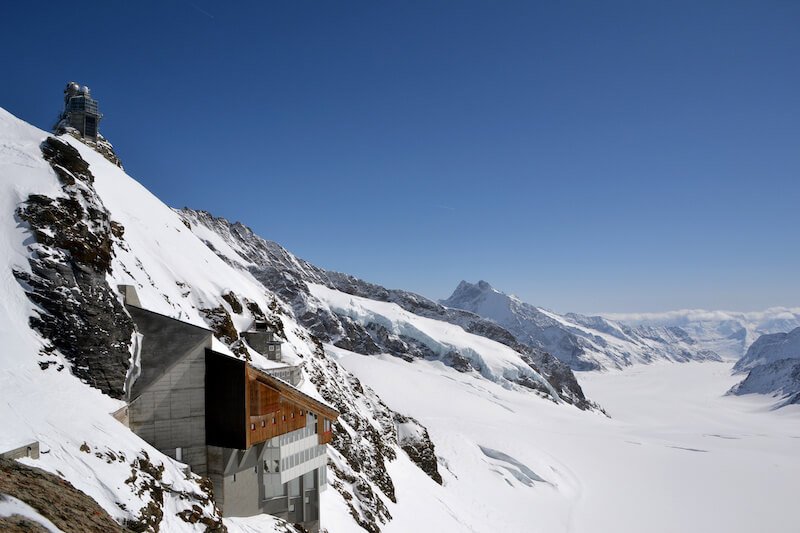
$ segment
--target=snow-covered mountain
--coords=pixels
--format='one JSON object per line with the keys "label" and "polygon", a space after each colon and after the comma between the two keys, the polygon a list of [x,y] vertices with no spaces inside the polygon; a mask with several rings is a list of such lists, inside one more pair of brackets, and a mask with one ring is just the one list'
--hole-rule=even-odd
{"label": "snow-covered mountain", "polygon": [[[3,272],[0,300],[0,335],[5,346],[0,356],[0,425],[0,447],[4,450],[38,439],[44,452],[34,465],[63,477],[96,500],[116,520],[138,530],[187,531],[238,526],[236,520],[222,522],[206,483],[195,475],[186,478],[181,466],[137,437],[110,414],[120,409],[131,362],[134,328],[115,287],[133,284],[144,307],[215,331],[215,350],[250,359],[253,366],[266,365],[261,356],[239,342],[239,336],[258,315],[274,325],[284,339],[283,359],[303,365],[302,391],[335,405],[341,414],[329,452],[331,490],[326,493],[329,506],[342,510],[342,523],[375,531],[391,519],[396,483],[386,466],[390,462],[420,472],[407,474],[437,484],[438,473],[433,446],[425,429],[408,416],[394,411],[325,353],[318,339],[296,321],[290,307],[248,272],[225,263],[188,229],[183,219],[131,178],[112,160],[70,135],[52,136],[21,121],[0,108],[0,267]],[[265,515],[256,528],[283,531],[285,526]],[[529,369],[531,379],[540,379],[535,370]]]}
{"label": "snow-covered mountain", "polygon": [[732,388],[730,392],[738,395],[754,393],[771,395],[779,399],[778,406],[800,403],[800,327],[786,333],[765,334],[758,338],[750,347],[744,357],[735,364],[734,371],[739,373],[748,372],[747,378]]}
{"label": "snow-covered mountain", "polygon": [[[220,219],[170,209],[124,172],[107,141],[100,151],[67,134],[54,136],[24,123],[0,108],[0,268],[4,273],[0,287],[0,335],[5,346],[0,356],[0,426],[0,450],[34,440],[41,442],[42,458],[26,462],[62,477],[97,501],[113,519],[133,529],[170,531],[233,530],[286,531],[289,526],[274,518],[222,520],[207,483],[136,436],[111,415],[125,405],[122,399],[131,370],[135,328],[115,288],[133,284],[143,307],[215,331],[215,350],[250,360],[255,367],[268,364],[238,339],[255,318],[267,319],[284,338],[283,359],[302,365],[301,390],[334,405],[341,414],[329,450],[329,490],[323,493],[323,513],[335,531],[364,530],[376,532],[390,525],[394,515],[414,512],[398,499],[397,492],[439,494],[428,503],[428,513],[446,529],[459,530],[458,522],[450,515],[441,484],[454,479],[441,469],[448,459],[437,452],[426,428],[413,418],[392,408],[337,362],[343,353],[391,354],[404,364],[423,362],[443,365],[445,375],[462,376],[470,382],[491,384],[563,410],[593,409],[570,370],[547,354],[515,345],[509,332],[471,315],[446,313],[442,307],[409,293],[394,292],[341,275],[322,272],[261,239],[230,244],[270,248],[281,260],[260,263],[228,244],[204,222],[233,227]],[[332,278],[358,289],[402,298],[404,304],[334,290]]]}
{"label": "snow-covered mountain", "polygon": [[646,363],[658,360],[680,361],[703,360],[719,360],[719,356],[712,351],[698,347],[692,337],[679,327],[669,326],[642,326],[634,327],[598,316],[588,316],[572,313],[561,315],[526,303],[514,296],[503,293],[484,281],[474,284],[462,281],[450,297],[440,303],[450,308],[466,310],[491,320],[510,331],[519,342],[549,352],[576,370],[586,370],[620,368],[636,363]]}
{"label": "snow-covered mountain", "polygon": [[[621,372],[583,373],[582,383],[610,403],[609,418],[596,411],[568,366],[543,351],[520,344],[508,330],[469,311],[449,309],[412,293],[386,289],[349,276],[318,269],[238,225],[199,211],[171,210],[118,167],[109,144],[101,152],[67,135],[54,137],[0,110],[0,340],[0,451],[34,440],[41,444],[41,458],[21,461],[51,473],[48,490],[37,500],[17,491],[2,462],[0,525],[11,508],[42,524],[102,523],[86,531],[115,531],[106,518],[70,489],[55,498],[62,478],[96,502],[109,517],[133,531],[293,532],[293,526],[266,515],[247,518],[221,518],[207,482],[147,444],[114,417],[131,370],[135,330],[115,287],[133,284],[144,307],[215,331],[214,349],[266,365],[238,336],[258,316],[273,324],[283,340],[283,357],[302,366],[301,390],[333,405],[341,412],[328,451],[330,489],[321,494],[322,526],[333,532],[473,531],[631,532],[784,530],[800,485],[800,466],[791,425],[773,414],[754,412],[750,399],[722,395],[733,383],[726,364],[650,365]],[[89,515],[86,521],[56,522],[51,511],[75,514],[78,502]],[[12,464],[15,479],[35,475]],[[39,508],[29,502],[52,498]]]}
{"label": "snow-covered mountain", "polygon": [[[466,311],[447,308],[420,295],[406,291],[386,288],[342,273],[324,270],[295,256],[276,243],[262,239],[241,223],[233,223],[205,212],[185,208],[178,211],[195,234],[229,264],[248,270],[253,276],[291,305],[298,321],[318,338],[335,346],[366,355],[388,353],[407,360],[438,360],[462,372],[474,372],[485,378],[502,383],[506,386],[522,385],[584,409],[595,407],[585,397],[571,369],[547,352],[518,342],[510,332],[493,322]],[[428,326],[442,329],[435,334],[429,334]],[[492,352],[504,354],[502,362]],[[545,381],[540,380],[535,374],[543,376]]]}
{"label": "snow-covered mountain", "polygon": [[763,311],[749,312],[716,311],[702,310],[682,310],[659,313],[628,313],[604,314],[608,318],[624,322],[636,326],[651,326],[678,327],[687,332],[702,348],[715,351],[728,360],[737,360],[743,356],[751,344],[763,334],[787,332],[800,326],[800,308],[775,307]]}
{"label": "snow-covered mountain", "polygon": [[734,370],[738,372],[745,372],[757,366],[767,364],[782,359],[800,359],[800,326],[786,333],[782,333],[765,334],[759,337],[748,349],[746,354],[734,365]]}

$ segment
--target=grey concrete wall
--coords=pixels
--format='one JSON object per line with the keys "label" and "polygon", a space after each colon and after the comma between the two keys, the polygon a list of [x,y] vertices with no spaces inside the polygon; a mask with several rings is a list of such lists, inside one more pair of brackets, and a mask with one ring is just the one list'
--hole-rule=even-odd
{"label": "grey concrete wall", "polygon": [[223,516],[252,516],[263,512],[262,503],[263,485],[261,457],[264,445],[256,445],[247,450],[224,449],[223,455],[225,464],[225,474],[223,480],[223,489],[225,496],[223,509]]}
{"label": "grey concrete wall", "polygon": [[128,413],[130,427],[137,434],[167,455],[177,459],[177,448],[181,448],[181,461],[189,465],[193,471],[201,475],[207,475],[207,459],[205,427],[205,348],[209,343],[204,342],[190,350],[186,356],[170,367],[130,404]]}
{"label": "grey concrete wall", "polygon": [[289,383],[294,386],[297,386],[300,382],[302,374],[299,366],[285,366],[285,367],[263,370],[268,374]]}
{"label": "grey concrete wall", "polygon": [[259,353],[271,360],[278,361],[282,361],[281,352],[281,342],[274,340],[274,333],[266,331],[246,331],[243,335],[248,345]]}
{"label": "grey concrete wall", "polygon": [[15,459],[26,458],[38,459],[40,456],[40,449],[38,441],[31,441],[31,442],[10,450],[0,453],[0,458],[17,460]]}
{"label": "grey concrete wall", "polygon": [[[265,460],[271,465],[280,465],[286,463],[281,456],[283,450],[289,450],[293,443],[297,443],[308,437],[308,431],[298,430],[255,446],[246,451],[224,448],[209,447],[209,476],[214,484],[216,497],[224,516],[249,516],[265,513],[293,522],[299,522],[310,532],[319,531],[319,489],[326,480],[324,465],[281,484],[281,472],[270,472],[276,466],[269,466],[265,470]],[[313,426],[313,417],[309,417],[309,424]],[[276,492],[283,495],[275,497]]]}

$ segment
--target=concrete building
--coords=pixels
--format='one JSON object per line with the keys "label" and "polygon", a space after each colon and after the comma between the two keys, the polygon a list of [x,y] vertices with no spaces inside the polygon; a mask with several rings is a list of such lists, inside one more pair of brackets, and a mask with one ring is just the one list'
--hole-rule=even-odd
{"label": "concrete building", "polygon": [[96,141],[98,134],[99,125],[102,115],[99,111],[97,101],[92,98],[88,87],[80,85],[73,81],[68,83],[64,91],[64,109],[60,118],[60,122],[66,126],[70,126],[80,132],[81,136]]}
{"label": "concrete building", "polygon": [[[319,530],[319,494],[326,486],[326,445],[332,438],[332,424],[339,415],[336,410],[294,388],[302,376],[297,367],[276,365],[274,369],[258,370],[247,362],[212,350],[212,331],[140,308],[135,298],[128,297],[125,304],[141,336],[138,341],[139,365],[126,389],[129,395],[127,417],[131,429],[165,454],[188,465],[193,472],[209,477],[213,483],[216,500],[224,516],[246,516],[268,513],[302,525],[311,532]],[[126,295],[131,290],[120,287]],[[269,342],[276,343],[274,333]]]}
{"label": "concrete building", "polygon": [[260,353],[266,356],[272,361],[282,361],[281,348],[281,342],[276,340],[274,332],[265,321],[254,321],[250,328],[242,334],[249,346]]}

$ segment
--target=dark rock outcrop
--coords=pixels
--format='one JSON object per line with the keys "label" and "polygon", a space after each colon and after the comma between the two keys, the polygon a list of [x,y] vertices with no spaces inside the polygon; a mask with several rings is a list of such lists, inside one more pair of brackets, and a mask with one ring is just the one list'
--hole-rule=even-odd
{"label": "dark rock outcrop", "polygon": [[[97,502],[65,480],[40,469],[27,466],[12,460],[0,459],[0,493],[14,497],[32,507],[61,530],[67,532],[108,533],[122,532],[126,530],[115,522]],[[36,526],[9,520],[14,516],[0,518],[0,531],[37,531]]]}
{"label": "dark rock outcrop", "polygon": [[122,398],[130,357],[129,348],[134,325],[105,279],[111,265],[114,235],[123,233],[120,225],[112,226],[109,215],[93,187],[94,178],[77,150],[63,141],[50,137],[41,146],[44,158],[49,162],[59,179],[66,197],[51,198],[33,194],[17,212],[19,220],[28,225],[36,240],[30,247],[33,256],[29,259],[31,272],[15,271],[15,275],[37,307],[37,315],[31,319],[31,326],[51,344],[43,350],[41,366],[47,369],[54,361],[51,353],[56,350],[71,363],[73,373],[87,383],[116,398]]}

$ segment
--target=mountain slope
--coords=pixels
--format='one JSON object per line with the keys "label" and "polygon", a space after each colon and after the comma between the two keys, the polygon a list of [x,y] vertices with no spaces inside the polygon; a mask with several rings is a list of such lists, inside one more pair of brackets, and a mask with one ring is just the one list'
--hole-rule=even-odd
{"label": "mountain slope", "polygon": [[450,297],[441,303],[447,307],[466,310],[491,320],[510,331],[521,342],[549,352],[576,370],[587,370],[621,368],[636,363],[644,363],[660,360],[680,361],[701,360],[720,360],[712,351],[698,349],[693,340],[686,332],[676,327],[643,326],[634,328],[597,316],[590,317],[572,313],[561,315],[523,302],[517,298],[500,292],[483,280],[474,285],[463,280]]}
{"label": "mountain slope", "polygon": [[[301,262],[283,271],[283,263],[264,269],[235,253],[225,254],[209,248],[209,240],[194,234],[206,228],[171,210],[105,156],[69,135],[51,136],[0,110],[0,267],[4,273],[0,287],[0,331],[6,349],[0,355],[1,423],[0,448],[9,449],[29,440],[39,440],[43,450],[41,458],[30,463],[64,478],[96,500],[114,519],[135,529],[171,531],[220,530],[284,530],[289,526],[273,518],[221,520],[206,482],[196,475],[186,476],[180,465],[148,445],[111,415],[125,405],[121,399],[135,374],[134,327],[122,304],[117,285],[134,285],[143,307],[215,331],[214,349],[238,357],[249,357],[254,366],[269,366],[238,337],[256,317],[270,322],[284,341],[283,358],[302,366],[302,390],[335,406],[341,413],[329,452],[329,490],[323,493],[323,504],[333,531],[379,531],[391,524],[393,515],[406,513],[407,503],[398,500],[397,492],[441,491],[443,459],[425,427],[413,418],[390,408],[379,396],[342,367],[323,343],[329,341],[367,352],[388,347],[410,359],[434,355],[450,365],[445,372],[460,376],[460,365],[476,381],[493,379],[548,406],[565,399],[583,408],[591,408],[572,374],[553,361],[544,367],[560,386],[554,387],[538,371],[534,359],[547,364],[549,355],[529,351],[520,353],[505,344],[476,335],[446,321],[410,316],[405,324],[422,331],[420,323],[435,326],[426,340],[387,328],[398,308],[394,306],[383,324],[360,324],[330,297],[319,298],[294,274],[305,267]],[[426,502],[427,517],[448,531],[461,527],[440,499]],[[489,334],[513,343],[509,333],[476,317],[467,317],[474,329],[486,328]],[[287,252],[280,261],[297,261]],[[433,313],[444,309],[431,302]],[[435,338],[442,333],[458,339]],[[407,303],[416,296],[403,293]],[[303,276],[318,275],[311,268]],[[302,290],[290,290],[296,282]]]}
{"label": "mountain slope", "polygon": [[770,395],[778,399],[776,407],[782,407],[787,405],[800,403],[800,327],[786,333],[765,334],[758,338],[750,347],[745,356],[734,365],[734,371],[738,373],[748,372],[747,377],[729,391],[732,394],[740,395],[753,393]]}
{"label": "mountain slope", "polygon": [[[215,331],[215,350],[250,359],[255,366],[269,365],[238,338],[256,316],[269,321],[284,338],[283,358],[302,365],[304,392],[334,404],[341,414],[329,452],[331,490],[324,493],[328,504],[341,511],[340,528],[376,530],[390,521],[397,486],[388,471],[388,463],[404,464],[435,485],[437,473],[434,448],[424,427],[390,408],[324,352],[318,340],[295,321],[290,307],[247,272],[225,263],[189,230],[179,216],[102,155],[68,135],[53,137],[0,110],[0,263],[3,273],[0,298],[0,330],[5,348],[0,357],[0,385],[4,401],[0,402],[1,448],[5,450],[38,439],[44,452],[34,465],[58,474],[95,499],[114,519],[135,528],[172,531],[239,528],[238,520],[221,520],[206,483],[195,475],[186,478],[181,466],[142,441],[111,415],[125,404],[120,400],[136,366],[132,354],[134,330],[115,288],[122,283],[135,286],[144,307]],[[285,531],[280,521],[265,516],[256,527]]]}
{"label": "mountain slope", "polygon": [[783,333],[765,334],[761,336],[748,348],[747,352],[734,366],[734,370],[738,372],[743,372],[751,369],[757,366],[770,363],[782,359],[800,359],[800,326],[787,333]]}
{"label": "mountain slope", "polygon": [[[228,263],[247,270],[273,292],[291,304],[297,320],[320,339],[341,348],[369,355],[389,353],[407,360],[437,359],[462,372],[476,372],[484,377],[530,388],[573,404],[582,409],[594,409],[595,405],[585,397],[572,371],[564,364],[546,352],[518,342],[511,333],[495,323],[463,310],[449,309],[422,296],[406,291],[385,288],[342,273],[327,271],[298,258],[277,244],[257,236],[246,226],[213,216],[209,213],[185,208],[178,211],[195,234]],[[460,347],[420,333],[416,325],[425,319],[452,324],[457,336],[462,337],[464,331],[470,336]],[[490,373],[484,363],[487,356],[472,350],[471,345],[486,345],[485,341],[474,336],[483,337],[501,345],[492,344],[485,351],[505,354],[504,370]],[[378,302],[392,304],[407,313],[364,313],[362,304],[367,303],[374,308],[389,309],[385,306],[376,306]],[[351,295],[359,310],[351,309],[343,295]],[[313,291],[311,287],[324,287],[331,291]]]}

